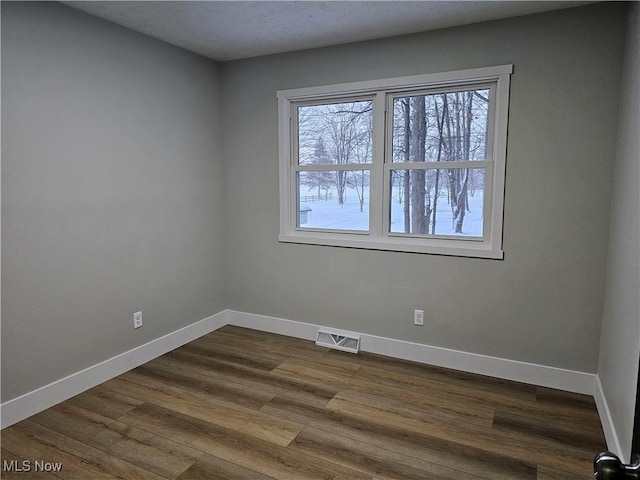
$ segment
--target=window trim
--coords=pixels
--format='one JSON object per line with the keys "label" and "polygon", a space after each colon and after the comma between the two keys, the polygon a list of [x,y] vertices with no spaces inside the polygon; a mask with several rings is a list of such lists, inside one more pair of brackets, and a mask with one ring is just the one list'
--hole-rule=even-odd
{"label": "window trim", "polygon": [[[502,241],[507,132],[510,77],[513,71],[513,64],[411,76],[284,90],[278,90],[280,225],[279,242],[369,249],[496,259],[503,259]],[[491,111],[493,128],[488,140],[492,145],[493,158],[489,161],[472,161],[485,169],[488,188],[485,193],[485,239],[474,237],[417,236],[387,232],[388,222],[384,217],[389,211],[388,201],[389,187],[385,184],[392,169],[403,169],[400,162],[393,163],[388,156],[386,141],[388,125],[385,116],[391,98],[399,92],[424,91],[447,88],[461,89],[464,85],[495,84],[495,99]],[[296,218],[296,184],[292,179],[301,166],[294,166],[294,127],[295,109],[297,104],[337,100],[358,97],[373,97],[373,142],[372,163],[367,165],[372,179],[379,179],[371,182],[369,208],[370,217],[369,231],[324,231],[320,229],[298,228]]]}

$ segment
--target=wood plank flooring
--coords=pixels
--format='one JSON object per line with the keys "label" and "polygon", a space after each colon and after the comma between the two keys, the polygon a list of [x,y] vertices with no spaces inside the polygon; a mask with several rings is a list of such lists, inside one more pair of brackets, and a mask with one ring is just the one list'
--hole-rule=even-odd
{"label": "wood plank flooring", "polygon": [[[2,478],[13,479],[177,479],[181,480],[250,479],[317,479],[374,480],[392,479],[505,480],[575,480],[592,478],[592,460],[597,452],[606,450],[603,432],[591,397],[418,364],[365,353],[354,355],[315,346],[312,342],[235,327],[227,326],[2,431]],[[61,470],[46,470],[37,462],[61,463]]]}

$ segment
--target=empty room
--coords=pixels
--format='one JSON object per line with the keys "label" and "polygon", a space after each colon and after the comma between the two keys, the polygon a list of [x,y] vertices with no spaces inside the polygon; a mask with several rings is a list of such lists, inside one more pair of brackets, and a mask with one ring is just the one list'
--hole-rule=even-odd
{"label": "empty room", "polygon": [[593,478],[595,456],[632,476],[640,469],[638,386],[640,354],[640,4],[635,2],[347,1],[1,2],[1,18],[1,477],[9,479],[326,479],[573,480]]}

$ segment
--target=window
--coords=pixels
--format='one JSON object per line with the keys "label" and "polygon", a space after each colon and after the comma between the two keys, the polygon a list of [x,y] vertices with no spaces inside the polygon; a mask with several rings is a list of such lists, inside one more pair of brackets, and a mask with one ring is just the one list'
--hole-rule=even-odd
{"label": "window", "polygon": [[280,177],[280,241],[299,243],[502,259],[502,226],[509,83],[512,65],[469,70],[328,86],[279,91]]}

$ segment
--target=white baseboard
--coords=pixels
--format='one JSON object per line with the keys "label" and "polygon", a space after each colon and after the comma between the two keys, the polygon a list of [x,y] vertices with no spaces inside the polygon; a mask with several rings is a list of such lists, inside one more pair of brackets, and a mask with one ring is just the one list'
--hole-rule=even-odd
{"label": "white baseboard", "polygon": [[227,324],[228,310],[216,314],[175,331],[128,351],[44,386],[0,405],[0,428],[4,428],[18,422],[87,390],[202,336]]}
{"label": "white baseboard", "polygon": [[[228,310],[224,311],[190,325],[28,393],[0,405],[0,428],[4,428],[20,421],[134,368],[202,336],[228,324],[315,341],[317,329],[329,327],[261,315]],[[361,350],[402,359],[510,380],[596,396],[605,432],[612,423],[601,415],[608,410],[601,391],[596,391],[596,376],[591,374],[442,348],[372,335],[359,333],[361,337]],[[617,438],[612,429],[606,438]],[[609,448],[616,454],[619,450],[615,445]],[[602,410],[600,404],[606,405]]]}
{"label": "white baseboard", "polygon": [[[569,370],[483,355],[454,350],[360,333],[354,332],[361,336],[360,350],[402,359],[510,380],[594,396],[595,390],[595,374]],[[229,311],[229,323],[233,325],[315,341],[317,329],[329,327],[261,315],[234,311]]]}
{"label": "white baseboard", "polygon": [[619,439],[604,392],[600,379],[597,375],[595,381],[596,387],[594,397],[597,408],[605,436],[606,441],[609,451],[615,454],[625,463],[630,463],[631,460],[623,450],[620,443]]}

